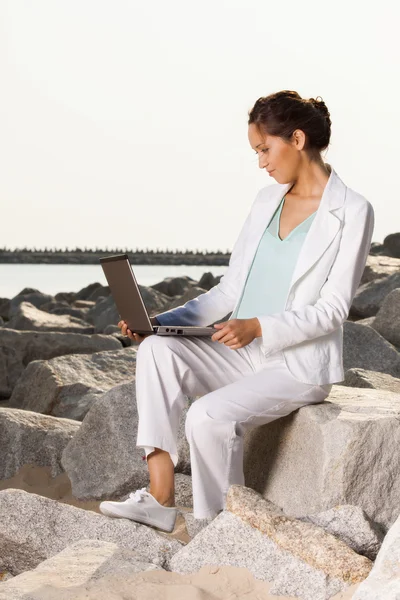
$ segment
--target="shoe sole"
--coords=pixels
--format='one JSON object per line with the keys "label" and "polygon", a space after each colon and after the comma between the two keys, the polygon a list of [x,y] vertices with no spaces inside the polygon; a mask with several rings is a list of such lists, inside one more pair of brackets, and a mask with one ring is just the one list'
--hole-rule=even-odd
{"label": "shoe sole", "polygon": [[148,525],[156,527],[164,531],[168,532],[172,532],[174,530],[176,519],[175,515],[175,522],[171,529],[167,529],[165,525],[161,523],[155,521],[151,522],[143,517],[139,517],[135,518],[124,515],[117,512],[109,511],[108,509],[102,508],[100,510],[102,514],[109,517],[124,518],[137,522]]}

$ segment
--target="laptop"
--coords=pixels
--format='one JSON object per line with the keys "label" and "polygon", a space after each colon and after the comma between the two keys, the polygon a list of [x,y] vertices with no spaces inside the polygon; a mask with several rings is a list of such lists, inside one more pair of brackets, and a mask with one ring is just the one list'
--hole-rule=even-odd
{"label": "laptop", "polygon": [[129,329],[134,333],[143,334],[170,335],[193,336],[212,336],[217,330],[211,326],[153,325],[151,322],[130,263],[127,254],[120,254],[100,258],[100,262],[106,278],[113,298],[121,318],[127,323]]}

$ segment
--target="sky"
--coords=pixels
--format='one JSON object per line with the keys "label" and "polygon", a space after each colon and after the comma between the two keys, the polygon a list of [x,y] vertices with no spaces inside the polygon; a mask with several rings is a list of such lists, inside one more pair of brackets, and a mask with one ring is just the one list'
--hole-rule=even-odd
{"label": "sky", "polygon": [[276,181],[261,169],[248,140],[248,112],[258,98],[283,89],[295,90],[304,98],[322,96],[330,111],[332,123],[331,147],[322,155],[348,186],[365,196],[375,207],[374,241],[381,243],[386,235],[400,230],[400,195],[394,181],[398,173],[400,118],[398,105],[400,78],[399,4],[394,1],[316,1],[216,0],[154,0],[147,2],[120,0],[0,0],[0,161],[0,247],[17,248],[132,248],[231,251],[258,190]]}

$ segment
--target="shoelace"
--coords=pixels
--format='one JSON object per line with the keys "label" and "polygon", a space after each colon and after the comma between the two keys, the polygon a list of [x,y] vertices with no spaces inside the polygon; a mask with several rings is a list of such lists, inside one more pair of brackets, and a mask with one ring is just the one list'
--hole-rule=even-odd
{"label": "shoelace", "polygon": [[141,502],[146,495],[148,495],[148,493],[145,486],[143,488],[136,490],[136,491],[129,494],[129,498],[130,498],[137,502]]}

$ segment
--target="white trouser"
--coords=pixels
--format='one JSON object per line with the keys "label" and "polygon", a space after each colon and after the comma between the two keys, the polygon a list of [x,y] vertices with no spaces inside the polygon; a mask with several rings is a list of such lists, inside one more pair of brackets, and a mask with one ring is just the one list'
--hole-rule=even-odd
{"label": "white trouser", "polygon": [[226,492],[231,484],[244,484],[243,461],[243,434],[246,429],[265,424],[288,414],[302,406],[323,401],[330,392],[333,384],[317,385],[302,382],[294,378],[289,371],[280,352],[266,358],[261,351],[258,337],[241,349],[233,350],[223,344],[206,337],[187,337],[150,335],[141,342],[138,349],[136,363],[136,397],[139,420],[136,447],[145,448],[146,458],[156,447],[169,452],[175,467],[178,461],[177,446],[177,434],[182,410],[187,404],[187,396],[201,396],[192,403],[187,413],[185,424],[185,431],[190,450],[193,498],[193,517],[199,519],[213,517],[225,507]]}

